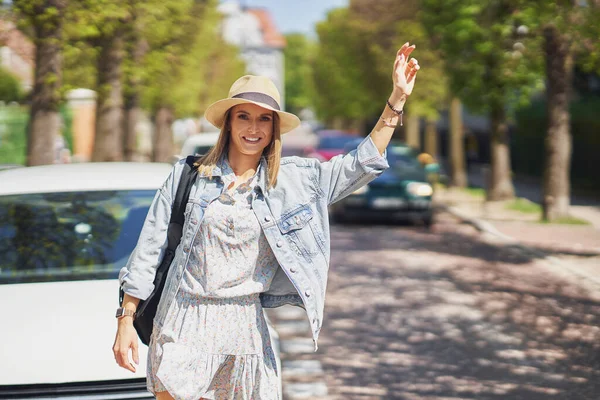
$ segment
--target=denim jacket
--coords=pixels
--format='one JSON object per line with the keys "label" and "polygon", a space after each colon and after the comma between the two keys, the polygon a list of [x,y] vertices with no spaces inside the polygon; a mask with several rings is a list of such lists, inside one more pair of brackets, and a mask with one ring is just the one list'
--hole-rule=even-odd
{"label": "denim jacket", "polygon": [[[389,166],[384,155],[380,155],[371,138],[367,136],[355,150],[345,155],[339,155],[326,162],[320,162],[315,159],[292,157],[282,157],[276,186],[267,190],[267,171],[264,158],[259,172],[258,184],[253,195],[252,207],[279,264],[269,290],[261,294],[261,303],[266,309],[289,304],[303,307],[308,315],[316,352],[318,335],[322,326],[325,295],[330,257],[330,235],[328,213],[328,206],[350,194],[380,175]],[[153,282],[156,269],[160,262],[167,247],[167,231],[172,205],[185,159],[176,164],[163,186],[158,190],[144,223],[137,245],[128,261],[119,274],[120,284],[125,293],[142,300],[146,299],[154,288]],[[186,209],[182,238],[169,271],[154,322],[159,328],[163,325],[167,311],[175,297],[189,259],[190,251],[207,206],[220,195],[224,188],[221,178],[221,168],[215,167],[212,179],[199,175],[191,190]]]}

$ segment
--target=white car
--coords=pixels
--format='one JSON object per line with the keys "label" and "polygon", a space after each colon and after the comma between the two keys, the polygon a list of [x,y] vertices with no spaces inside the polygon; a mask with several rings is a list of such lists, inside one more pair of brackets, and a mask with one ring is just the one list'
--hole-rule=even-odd
{"label": "white car", "polygon": [[[135,246],[149,207],[156,192],[171,171],[170,164],[150,163],[81,163],[0,170],[0,399],[61,399],[65,400],[154,399],[146,389],[146,369],[147,347],[140,342],[140,363],[135,374],[116,365],[112,350],[117,325],[115,314],[118,303],[118,272],[126,263]],[[279,355],[277,334],[270,325],[275,351]]]}
{"label": "white car", "polygon": [[193,135],[187,138],[183,144],[181,150],[180,155],[174,157],[178,160],[186,157],[189,155],[203,155],[207,153],[217,142],[220,132],[207,132]]}
{"label": "white car", "polygon": [[156,191],[168,176],[172,166],[167,164],[133,163],[90,163],[54,165],[13,169],[0,171],[0,318],[2,325],[0,332],[0,398],[32,399],[36,398],[85,399],[153,399],[145,385],[147,346],[140,345],[140,363],[135,374],[118,366],[113,358],[112,347],[117,326],[114,314],[118,304],[118,271],[126,262],[135,245],[149,206]]}

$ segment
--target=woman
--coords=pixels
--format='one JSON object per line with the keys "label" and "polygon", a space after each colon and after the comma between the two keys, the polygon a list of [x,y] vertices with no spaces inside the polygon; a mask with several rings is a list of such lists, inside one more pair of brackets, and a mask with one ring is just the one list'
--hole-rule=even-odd
{"label": "woman", "polygon": [[[321,163],[316,160],[293,157],[281,158],[281,135],[297,127],[300,122],[297,117],[279,110],[279,94],[273,83],[265,77],[244,76],[233,84],[228,97],[211,105],[204,114],[209,121],[222,130],[215,148],[197,162],[198,177],[192,188],[186,210],[182,239],[169,272],[155,319],[148,357],[148,388],[159,399],[278,399],[278,381],[275,360],[262,308],[293,304],[305,308],[309,319],[316,352],[318,335],[322,325],[324,300],[329,259],[329,231],[327,207],[377,177],[388,165],[383,155],[402,113],[403,104],[412,91],[419,66],[414,58],[407,61],[415,47],[406,43],[397,53],[393,70],[393,89],[380,119],[369,136],[352,153]],[[137,245],[127,265],[120,273],[120,282],[125,294],[113,351],[120,367],[136,371],[128,356],[131,348],[133,361],[138,364],[138,341],[132,318],[140,299],[146,299],[153,289],[153,277],[167,244],[166,234],[172,203],[183,166],[181,161],[175,167],[151,205]]]}

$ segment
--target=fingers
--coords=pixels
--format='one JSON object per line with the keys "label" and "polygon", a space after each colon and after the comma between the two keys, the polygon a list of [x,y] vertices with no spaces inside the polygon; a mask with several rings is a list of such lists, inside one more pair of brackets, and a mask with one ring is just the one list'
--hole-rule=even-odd
{"label": "fingers", "polygon": [[117,364],[121,367],[135,373],[136,369],[134,364],[130,362],[129,357],[129,347],[133,348],[133,358],[137,365],[139,363],[138,346],[132,343],[130,346],[124,346],[115,344],[113,347],[113,351]]}
{"label": "fingers", "polygon": [[410,45],[409,42],[405,42],[398,51],[397,53],[397,57],[398,57],[402,54],[404,54],[406,60],[408,58],[412,52],[417,47],[414,45]]}
{"label": "fingers", "polygon": [[403,53],[405,57],[405,59],[408,59],[411,53],[415,50],[416,46],[415,45],[411,45],[406,47]]}
{"label": "fingers", "polygon": [[398,50],[396,58],[399,58],[400,56],[400,55],[404,54],[404,53],[409,46],[409,44],[407,41],[406,43],[402,45],[402,47]]}
{"label": "fingers", "polygon": [[407,77],[407,83],[409,83],[413,80],[415,79],[417,73],[420,69],[420,67],[417,63],[414,68],[410,71]]}
{"label": "fingers", "polygon": [[139,360],[138,345],[136,344],[134,344],[132,348],[132,356],[133,360],[136,365],[139,365]]}
{"label": "fingers", "polygon": [[[394,65],[394,70],[399,69],[397,68],[403,66],[402,64],[409,60],[410,54],[415,50],[416,46],[415,45],[411,45],[407,41],[398,51],[396,55],[396,57]],[[405,74],[408,74],[408,71],[405,70]]]}
{"label": "fingers", "polygon": [[411,73],[415,68],[419,67],[418,62],[418,60],[414,58],[411,58],[407,64],[407,68],[405,70],[405,77],[408,79]]}

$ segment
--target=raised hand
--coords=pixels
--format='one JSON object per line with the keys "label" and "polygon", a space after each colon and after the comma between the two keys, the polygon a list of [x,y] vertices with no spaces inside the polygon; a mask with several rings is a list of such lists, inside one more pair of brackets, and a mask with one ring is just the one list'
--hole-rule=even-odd
{"label": "raised hand", "polygon": [[396,96],[401,97],[409,96],[411,94],[414,87],[416,76],[420,68],[417,59],[413,58],[409,59],[409,57],[416,47],[415,45],[411,45],[407,42],[398,50],[394,65],[392,77],[393,81],[393,91]]}

